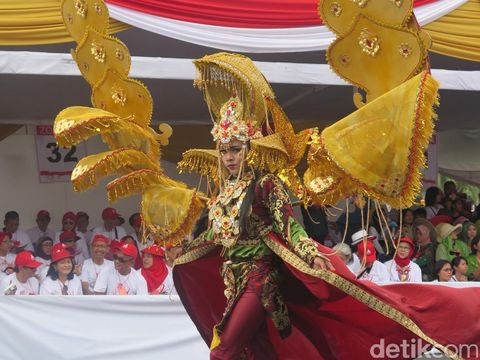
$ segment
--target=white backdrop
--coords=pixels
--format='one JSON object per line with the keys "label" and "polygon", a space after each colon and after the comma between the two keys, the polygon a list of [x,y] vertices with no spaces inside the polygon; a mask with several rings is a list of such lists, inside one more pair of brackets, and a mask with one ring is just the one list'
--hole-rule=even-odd
{"label": "white backdrop", "polygon": [[0,296],[0,359],[5,360],[23,360],[27,359],[48,360],[165,360],[204,360],[209,358],[209,351],[184,309],[178,296],[73,296],[66,297],[56,296]]}

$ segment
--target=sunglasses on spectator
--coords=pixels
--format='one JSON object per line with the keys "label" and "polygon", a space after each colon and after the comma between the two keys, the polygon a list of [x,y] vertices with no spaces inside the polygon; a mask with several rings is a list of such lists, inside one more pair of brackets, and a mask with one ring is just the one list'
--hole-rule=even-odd
{"label": "sunglasses on spectator", "polygon": [[64,243],[71,243],[75,242],[75,239],[67,239],[62,242]]}
{"label": "sunglasses on spectator", "polygon": [[115,256],[113,257],[115,261],[119,261],[121,263],[126,263],[130,261],[132,259],[129,257],[121,257],[117,255],[113,255]]}

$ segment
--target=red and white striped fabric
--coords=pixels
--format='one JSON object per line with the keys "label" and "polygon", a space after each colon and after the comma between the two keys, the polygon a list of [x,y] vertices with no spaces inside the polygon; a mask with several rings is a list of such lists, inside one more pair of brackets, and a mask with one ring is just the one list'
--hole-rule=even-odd
{"label": "red and white striped fabric", "polygon": [[[335,37],[323,24],[317,13],[318,0],[244,0],[233,2],[229,0],[107,0],[110,16],[133,26],[165,36],[204,46],[232,51],[256,53],[296,52],[324,50]],[[414,0],[416,18],[422,26],[432,22],[462,5],[469,0]]]}

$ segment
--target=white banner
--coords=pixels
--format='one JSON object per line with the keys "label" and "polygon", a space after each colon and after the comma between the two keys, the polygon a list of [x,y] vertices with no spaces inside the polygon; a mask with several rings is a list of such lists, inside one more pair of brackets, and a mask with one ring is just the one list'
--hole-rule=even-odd
{"label": "white banner", "polygon": [[35,137],[38,169],[39,179],[40,183],[63,182],[69,182],[71,174],[78,161],[86,155],[86,147],[84,143],[65,149],[59,148],[53,135],[53,125],[37,125],[35,128]]}

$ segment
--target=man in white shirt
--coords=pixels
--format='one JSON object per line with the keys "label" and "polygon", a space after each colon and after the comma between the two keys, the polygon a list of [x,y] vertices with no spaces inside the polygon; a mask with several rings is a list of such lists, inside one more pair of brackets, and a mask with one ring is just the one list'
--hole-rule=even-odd
{"label": "man in white shirt", "polygon": [[101,271],[97,279],[94,289],[94,293],[97,295],[109,294],[107,295],[148,295],[148,290],[146,281],[142,275],[133,268],[133,266],[138,255],[136,245],[125,243],[118,248],[114,255],[114,267],[112,268],[107,267]]}
{"label": "man in white shirt", "polygon": [[34,249],[31,240],[27,233],[24,231],[19,229],[19,214],[15,211],[10,211],[5,214],[4,225],[4,232],[8,232],[8,233],[12,234],[12,240],[14,241],[15,247],[11,252],[17,253],[24,250],[32,251],[33,253]]}
{"label": "man in white shirt", "polygon": [[108,238],[112,240],[120,240],[127,235],[123,227],[119,226],[116,226],[116,222],[118,217],[120,216],[114,208],[105,208],[102,212],[102,218],[104,222],[104,226],[99,226],[93,229],[93,237],[97,234],[102,234]]}
{"label": "man in white shirt", "polygon": [[356,276],[360,280],[366,280],[371,281],[376,283],[387,282],[390,280],[389,272],[388,271],[384,264],[376,260],[376,253],[374,244],[370,240],[365,240],[360,242],[357,249],[359,256],[361,264],[364,264],[360,270],[359,274]]}
{"label": "man in white shirt", "polygon": [[36,220],[37,226],[29,229],[27,232],[32,243],[35,247],[38,243],[38,239],[44,237],[48,237],[54,240],[55,236],[55,232],[48,228],[51,219],[48,210],[40,210],[37,214]]}
{"label": "man in white shirt", "polygon": [[110,239],[101,234],[97,234],[92,238],[91,248],[92,258],[84,261],[82,268],[81,277],[83,293],[86,295],[93,295],[95,284],[100,273],[105,268],[113,268],[114,266],[112,261],[104,259],[109,247]]}
{"label": "man in white shirt", "polygon": [[76,231],[82,233],[82,234],[88,247],[89,248],[90,248],[91,242],[93,236],[93,232],[92,230],[88,230],[89,222],[89,216],[86,212],[80,211],[76,213]]}
{"label": "man in white shirt", "polygon": [[15,260],[15,265],[16,271],[2,279],[0,283],[0,295],[37,295],[39,290],[39,282],[35,277],[36,269],[42,264],[35,260],[31,252],[27,251],[23,251],[18,254]]}
{"label": "man in white shirt", "polygon": [[16,255],[10,252],[13,247],[13,242],[9,233],[4,232],[0,232],[0,272],[8,275],[14,272],[15,262]]}

